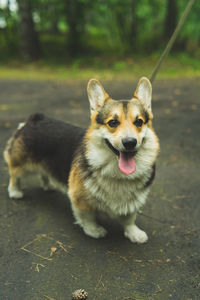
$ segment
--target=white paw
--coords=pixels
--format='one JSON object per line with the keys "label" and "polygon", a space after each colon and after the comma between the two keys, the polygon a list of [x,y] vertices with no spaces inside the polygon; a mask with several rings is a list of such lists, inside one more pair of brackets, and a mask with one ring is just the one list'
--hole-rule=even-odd
{"label": "white paw", "polygon": [[130,239],[131,242],[141,244],[147,242],[148,238],[147,234],[136,226],[137,225],[130,225],[132,226],[127,226],[127,227],[124,233],[125,236]]}
{"label": "white paw", "polygon": [[94,238],[100,238],[106,236],[107,232],[107,231],[104,227],[95,225],[92,225],[88,226],[83,228],[83,229],[86,235],[87,235]]}
{"label": "white paw", "polygon": [[8,189],[8,193],[10,198],[19,199],[23,197],[23,192],[13,187],[10,187],[9,185]]}

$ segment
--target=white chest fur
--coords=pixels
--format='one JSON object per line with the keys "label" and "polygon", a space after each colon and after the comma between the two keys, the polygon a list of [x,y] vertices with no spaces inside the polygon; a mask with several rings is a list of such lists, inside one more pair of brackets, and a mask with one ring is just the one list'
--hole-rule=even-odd
{"label": "white chest fur", "polygon": [[126,215],[132,213],[136,211],[144,204],[149,191],[148,187],[145,189],[141,188],[141,183],[138,181],[127,180],[114,178],[110,178],[105,176],[101,176],[97,171],[96,175],[89,179],[85,182],[85,186],[89,192],[91,196],[90,202],[92,206],[98,209],[106,212],[111,215]]}
{"label": "white chest fur", "polygon": [[96,138],[92,143],[88,144],[87,158],[90,164],[93,168],[93,173],[90,178],[87,178],[84,183],[86,188],[91,196],[90,202],[92,206],[109,213],[109,214],[120,215],[126,215],[138,210],[145,202],[150,189],[144,187],[150,176],[152,171],[152,166],[155,161],[157,154],[157,146],[154,140],[154,136],[150,130],[148,133],[149,137],[139,150],[135,157],[136,167],[136,171],[130,175],[125,175],[119,170],[118,163],[118,159],[106,145],[105,147],[105,142]]}

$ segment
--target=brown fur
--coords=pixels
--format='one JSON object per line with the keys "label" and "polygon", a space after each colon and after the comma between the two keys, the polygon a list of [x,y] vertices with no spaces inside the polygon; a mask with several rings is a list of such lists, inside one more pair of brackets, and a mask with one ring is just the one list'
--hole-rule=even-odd
{"label": "brown fur", "polygon": [[82,211],[91,211],[92,209],[88,203],[87,200],[87,193],[84,187],[83,178],[82,180],[81,173],[79,167],[75,164],[73,164],[72,170],[71,170],[68,184],[70,185],[70,196],[71,200],[76,207],[78,209]]}

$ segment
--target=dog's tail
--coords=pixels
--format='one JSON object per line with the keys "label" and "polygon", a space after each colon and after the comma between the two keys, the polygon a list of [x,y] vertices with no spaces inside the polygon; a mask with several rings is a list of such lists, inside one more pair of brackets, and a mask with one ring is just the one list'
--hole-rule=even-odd
{"label": "dog's tail", "polygon": [[18,125],[17,130],[19,130],[23,127],[24,127],[26,123],[24,122],[20,122]]}

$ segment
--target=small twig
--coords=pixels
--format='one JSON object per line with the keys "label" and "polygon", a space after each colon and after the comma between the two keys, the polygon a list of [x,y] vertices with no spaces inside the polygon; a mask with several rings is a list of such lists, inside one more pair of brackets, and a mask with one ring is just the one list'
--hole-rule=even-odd
{"label": "small twig", "polygon": [[38,236],[38,237],[27,243],[23,246],[20,249],[24,251],[32,254],[45,260],[47,260],[51,261],[52,259],[51,257],[50,259],[50,255],[49,257],[45,257],[41,255],[30,250],[26,249],[26,247],[30,245],[44,237],[46,237],[53,240],[51,237],[47,237],[47,235],[46,234],[42,234]]}
{"label": "small twig", "polygon": [[[47,260],[51,261],[52,259],[52,257],[57,250],[57,248],[55,247],[51,247],[50,253],[48,257],[46,257],[28,249],[26,248],[29,246],[37,241],[38,241],[43,238],[48,238],[48,239],[53,241],[57,243],[60,249],[61,248],[64,252],[68,253],[68,250],[64,247],[63,243],[59,241],[55,241],[52,237],[50,237],[45,234],[41,234],[31,241],[27,243],[23,246],[20,249],[24,251],[32,254],[45,260]],[[70,246],[69,244],[68,248],[72,248],[71,244]]]}
{"label": "small twig", "polygon": [[171,225],[170,228],[173,229],[178,229],[183,228],[179,225]]}
{"label": "small twig", "polygon": [[48,236],[45,234],[40,234],[42,235],[38,235],[37,238],[36,238],[31,241],[27,243],[22,247],[21,246],[21,250],[23,247],[23,249],[36,241],[40,240],[42,238]]}
{"label": "small twig", "polygon": [[161,223],[164,224],[168,224],[168,222],[167,221],[163,221],[154,217],[149,216],[141,212],[138,213],[143,216],[151,219]]}
{"label": "small twig", "polygon": [[56,241],[56,242],[62,250],[64,250],[67,254],[68,252],[68,250],[64,248],[63,243],[59,241]]}
{"label": "small twig", "polygon": [[107,250],[107,253],[113,255],[119,255],[120,253],[119,252],[115,252],[113,251]]}
{"label": "small twig", "polygon": [[35,267],[35,271],[40,272],[39,267],[39,266],[44,267],[45,267],[45,266],[39,263],[34,263],[33,261],[33,264],[37,265]]}
{"label": "small twig", "polygon": [[100,283],[103,287],[104,289],[105,287],[105,286],[102,280],[102,274],[101,274],[98,281],[96,286],[95,289],[95,290],[99,287]]}
{"label": "small twig", "polygon": [[24,251],[32,254],[45,260],[47,260],[51,261],[53,259],[49,257],[45,257],[41,255],[31,251],[27,249],[22,247],[21,250],[25,250]]}
{"label": "small twig", "polygon": [[159,293],[163,291],[162,290],[158,284],[157,287],[158,288],[157,291],[155,291],[154,295],[153,293],[154,296]]}

